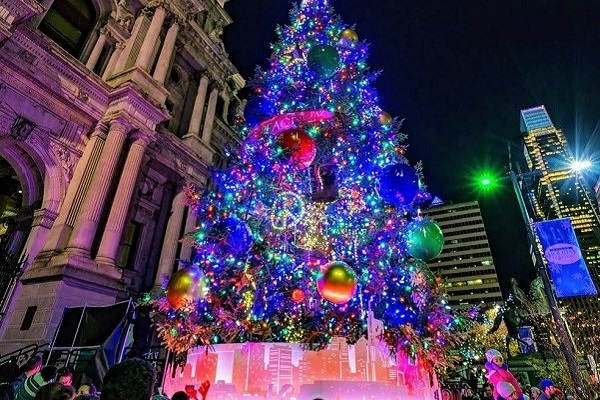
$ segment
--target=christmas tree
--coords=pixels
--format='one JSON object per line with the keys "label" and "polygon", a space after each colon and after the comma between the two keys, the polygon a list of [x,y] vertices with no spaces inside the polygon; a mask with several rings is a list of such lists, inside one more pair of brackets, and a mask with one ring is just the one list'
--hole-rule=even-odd
{"label": "christmas tree", "polygon": [[419,358],[425,367],[437,367],[446,361],[445,349],[461,319],[453,316],[443,297],[440,280],[431,273],[426,263],[440,253],[444,238],[436,223],[420,218],[419,210],[430,198],[423,185],[421,166],[411,166],[405,156],[404,134],[400,133],[400,122],[381,109],[373,83],[377,75],[367,65],[368,45],[360,40],[353,28],[344,24],[326,0],[305,0],[290,10],[290,25],[276,28],[278,37],[267,70],[258,69],[250,85],[254,91],[246,106],[239,130],[244,139],[241,149],[231,153],[228,169],[214,172],[213,186],[203,193],[189,192],[189,203],[197,211],[199,228],[192,233],[196,253],[190,265],[174,273],[160,298],[146,298],[155,308],[159,334],[167,346],[179,354],[197,345],[248,341],[304,343],[308,349],[323,349],[334,336],[344,336],[350,345],[366,334],[369,312],[385,323],[384,339],[393,353],[399,351]]}

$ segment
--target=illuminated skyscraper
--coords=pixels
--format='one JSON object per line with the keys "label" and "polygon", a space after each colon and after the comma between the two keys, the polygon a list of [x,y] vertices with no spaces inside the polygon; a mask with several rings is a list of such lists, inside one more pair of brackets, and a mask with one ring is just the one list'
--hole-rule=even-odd
{"label": "illuminated skyscraper", "polygon": [[[567,144],[566,138],[562,131],[554,126],[544,106],[539,106],[531,109],[522,110],[520,114],[520,125],[524,138],[524,153],[529,171],[536,171],[536,179],[526,187],[531,206],[531,217],[536,221],[564,218],[570,218],[586,263],[596,287],[600,287],[599,271],[600,231],[597,205],[590,194],[590,190],[585,182],[572,167],[575,160]],[[593,312],[592,316],[600,310],[600,303],[596,297],[577,297],[562,300],[561,305],[567,308],[567,317]]]}
{"label": "illuminated skyscraper", "polygon": [[444,235],[445,244],[441,254],[434,260],[429,263],[431,270],[442,277],[445,282],[450,305],[457,309],[475,305],[486,304],[490,305],[502,301],[502,297],[495,267],[480,208],[477,201],[454,204],[445,204],[428,209],[423,214],[434,220],[440,227]]}

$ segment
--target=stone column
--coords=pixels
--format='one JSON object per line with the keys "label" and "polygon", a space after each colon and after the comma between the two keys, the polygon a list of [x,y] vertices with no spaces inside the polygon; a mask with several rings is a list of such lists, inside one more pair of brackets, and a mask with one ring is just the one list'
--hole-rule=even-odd
{"label": "stone column", "polygon": [[122,116],[110,121],[110,126],[106,142],[82,206],[81,211],[77,219],[71,236],[67,246],[68,250],[88,256],[98,227],[100,217],[105,204],[112,179],[115,173],[116,168],[126,136],[130,130],[130,125]]}
{"label": "stone column", "polygon": [[73,176],[69,184],[60,210],[58,216],[53,224],[47,240],[42,251],[62,251],[71,233],[82,203],[90,185],[91,178],[92,178],[102,152],[106,138],[108,127],[103,122],[99,122],[86,145],[83,153],[75,168]]}
{"label": "stone column", "polygon": [[173,54],[175,47],[176,40],[179,29],[179,25],[177,21],[174,21],[168,30],[160,53],[153,77],[160,83],[164,84],[171,62]]}
{"label": "stone column", "polygon": [[106,68],[102,76],[103,79],[106,80],[111,76],[115,68],[116,64],[120,57],[122,52],[125,47],[125,44],[121,42],[116,42],[114,46],[114,50],[110,57]]}
{"label": "stone column", "polygon": [[139,54],[136,61],[136,65],[148,71],[150,66],[152,56],[162,28],[166,15],[166,10],[160,6],[155,9],[152,20],[145,37]]}
{"label": "stone column", "polygon": [[100,28],[100,33],[97,41],[94,46],[89,58],[86,63],[86,67],[91,70],[93,70],[100,56],[106,42],[110,33],[106,27]]}
{"label": "stone column", "polygon": [[134,189],[135,188],[144,154],[148,144],[153,140],[152,135],[138,131],[133,139],[118,185],[102,238],[96,259],[97,263],[113,265],[114,266],[122,236],[123,230],[127,221],[127,215],[130,205]]}
{"label": "stone column", "polygon": [[160,256],[158,268],[155,280],[155,285],[161,285],[164,276],[170,276],[174,269],[180,232],[185,209],[185,205],[183,202],[183,190],[180,190],[175,196],[172,202],[171,213],[167,225]]}
{"label": "stone column", "polygon": [[200,79],[199,85],[192,112],[188,132],[188,136],[199,136],[204,107],[208,86],[209,80],[206,75],[202,75]]}
{"label": "stone column", "polygon": [[29,235],[24,249],[28,254],[28,260],[33,260],[38,254],[46,242],[54,222],[56,220],[57,214],[44,208],[45,209],[39,209],[34,211],[34,216]]}
{"label": "stone column", "polygon": [[[188,207],[187,208],[187,216],[185,224],[184,231],[186,234],[192,232],[196,229],[197,225],[197,216],[195,212]],[[179,255],[179,259],[184,260],[189,260],[191,256],[192,250],[192,245],[190,242],[184,241],[181,246],[180,254]]]}
{"label": "stone column", "polygon": [[217,99],[219,93],[219,89],[216,85],[212,90],[210,94],[207,108],[207,112],[206,117],[204,123],[202,134],[202,141],[207,144],[209,144],[211,138],[214,121]]}
{"label": "stone column", "polygon": [[229,122],[228,119],[229,109],[231,98],[228,96],[223,99],[224,101],[223,111],[221,116],[223,121],[227,123]]}
{"label": "stone column", "polygon": [[137,48],[136,43],[137,41],[145,21],[146,21],[147,15],[146,8],[138,15],[131,32],[130,36],[125,43],[124,47],[116,61],[114,67],[111,72],[111,75],[114,75],[124,71],[127,66],[130,66],[129,59],[132,58],[137,57]]}

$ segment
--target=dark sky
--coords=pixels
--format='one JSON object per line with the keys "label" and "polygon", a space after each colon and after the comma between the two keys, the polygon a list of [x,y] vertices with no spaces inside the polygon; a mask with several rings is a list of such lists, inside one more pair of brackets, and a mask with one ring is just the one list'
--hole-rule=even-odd
{"label": "dark sky", "polygon": [[[481,196],[470,188],[469,177],[484,166],[506,171],[507,159],[506,142],[520,143],[519,110],[543,104],[549,112],[554,124],[565,132],[572,150],[577,154],[590,155],[598,151],[600,131],[600,0],[504,0],[500,1],[426,0],[330,0],[345,24],[354,25],[360,39],[370,43],[370,67],[383,72],[375,84],[379,94],[381,107],[397,118],[405,118],[404,130],[409,136],[408,158],[412,163],[423,159],[425,177],[430,192],[449,202],[480,200],[499,276],[505,293],[511,276],[518,277],[522,286],[528,285],[534,274],[527,252],[525,229],[513,194],[507,182],[496,196]],[[232,60],[245,78],[251,77],[256,65],[266,66],[270,52],[269,44],[276,41],[275,26],[288,24],[292,0],[231,0],[225,6],[235,23],[225,28],[224,41]]]}

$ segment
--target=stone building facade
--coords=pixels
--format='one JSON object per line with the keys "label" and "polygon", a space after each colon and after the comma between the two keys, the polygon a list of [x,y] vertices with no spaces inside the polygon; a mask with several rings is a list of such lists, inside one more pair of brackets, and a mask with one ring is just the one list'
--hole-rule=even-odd
{"label": "stone building facade", "polygon": [[232,22],[224,8],[225,0],[0,0],[0,181],[15,183],[15,191],[0,196],[0,218],[10,222],[0,231],[4,260],[10,255],[19,255],[21,271],[8,273],[6,260],[1,264],[6,278],[0,289],[0,354],[30,344],[51,341],[65,306],[106,305],[150,289],[177,268],[178,260],[190,258],[191,246],[178,240],[195,226],[194,218],[182,201],[184,185],[207,186],[210,166],[223,163],[225,148],[239,144],[239,139],[228,123],[241,103],[236,92],[246,84],[227,56],[220,38],[222,27]]}

